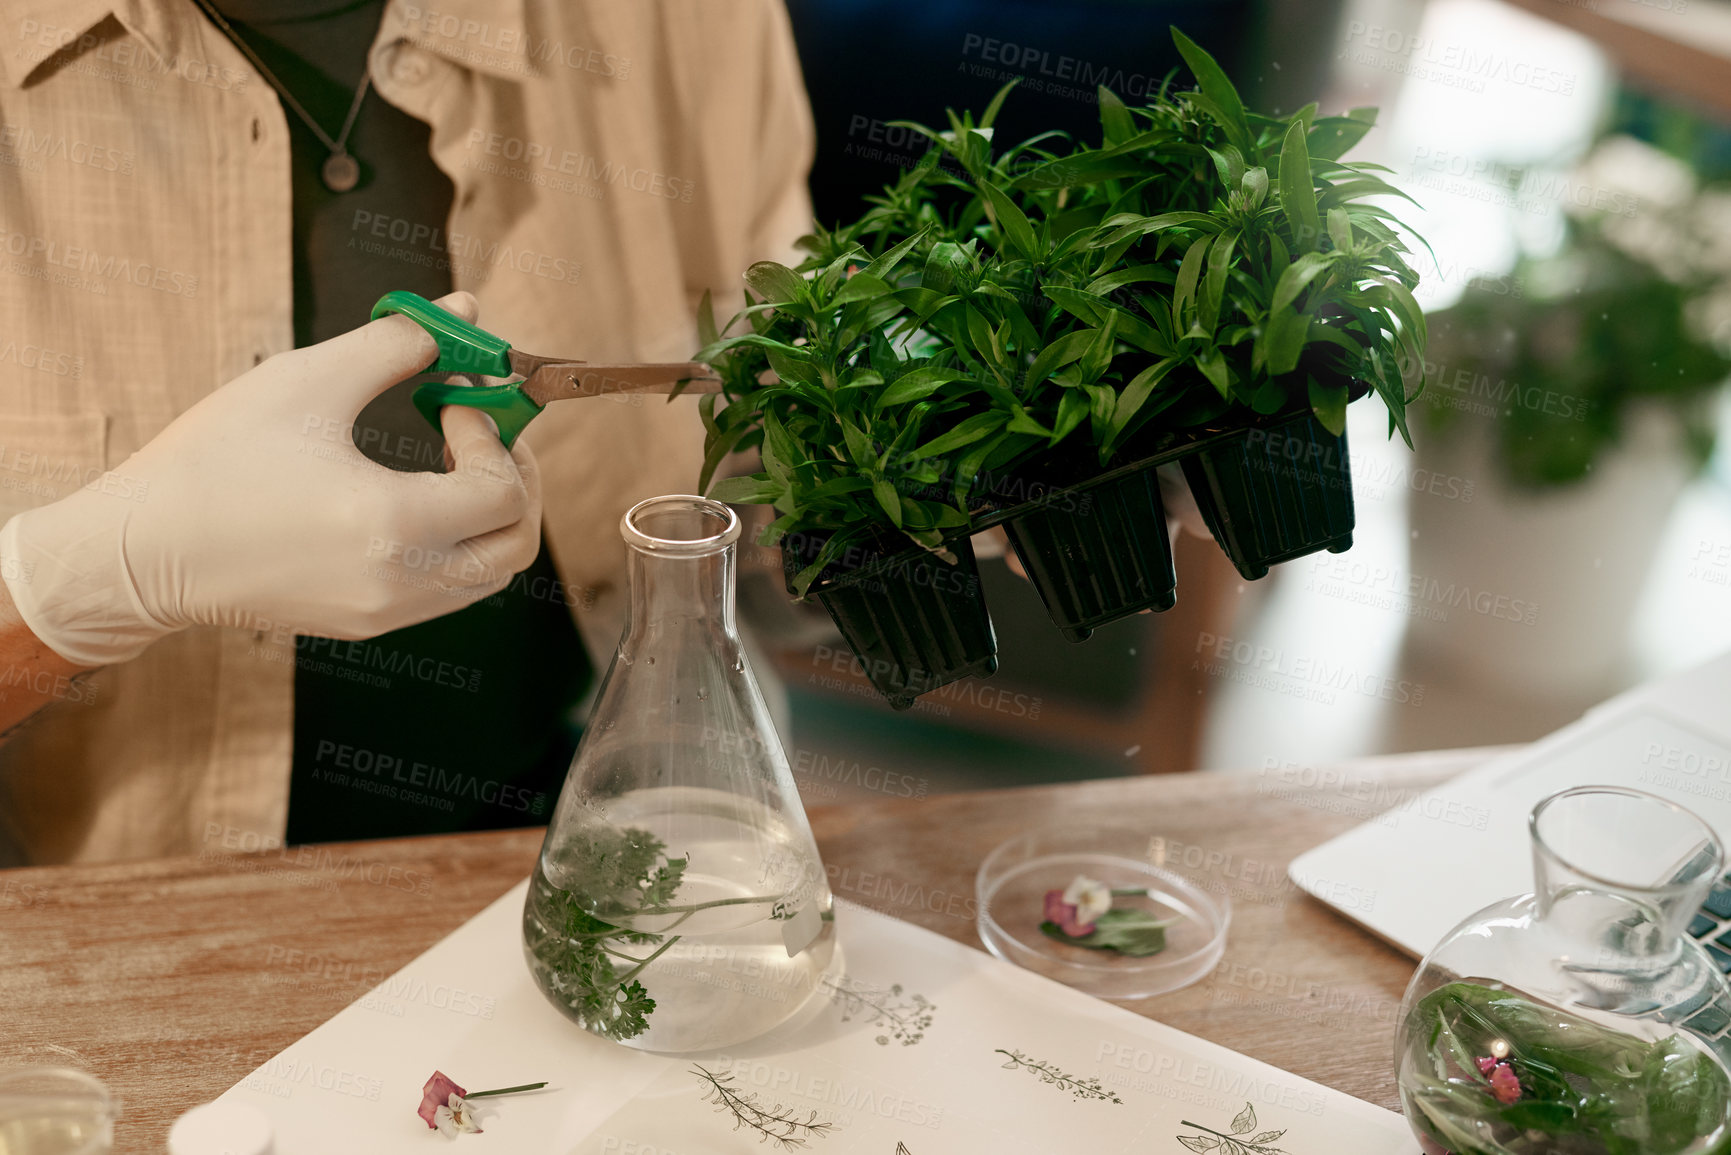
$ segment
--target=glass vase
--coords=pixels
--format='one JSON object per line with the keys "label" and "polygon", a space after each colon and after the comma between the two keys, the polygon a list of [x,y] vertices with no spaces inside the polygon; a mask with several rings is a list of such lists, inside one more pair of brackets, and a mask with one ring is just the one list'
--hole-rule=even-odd
{"label": "glass vase", "polygon": [[560,795],[531,883],[522,920],[527,963],[540,989],[563,1014],[593,1033],[638,1049],[688,1054],[729,1047],[763,1034],[798,1013],[837,965],[831,892],[782,747],[734,625],[735,552],[741,524],[728,506],[695,496],[667,496],[639,503],[621,521],[629,563],[629,619]]}
{"label": "glass vase", "polygon": [[1539,802],[1529,819],[1536,891],[1486,907],[1458,926],[1423,960],[1405,995],[1394,1055],[1404,1111],[1427,1155],[1691,1155],[1731,1151],[1731,1043],[1731,987],[1686,927],[1725,868],[1724,850],[1710,828],[1689,811],[1641,791],[1589,785],[1564,791]]}

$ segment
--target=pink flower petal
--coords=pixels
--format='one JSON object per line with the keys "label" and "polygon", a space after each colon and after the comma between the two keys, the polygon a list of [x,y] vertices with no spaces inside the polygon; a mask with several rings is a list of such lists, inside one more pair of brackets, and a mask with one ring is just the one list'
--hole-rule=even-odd
{"label": "pink flower petal", "polygon": [[1478,1069],[1480,1073],[1488,1076],[1497,1065],[1498,1060],[1488,1057],[1480,1057],[1475,1060]]}
{"label": "pink flower petal", "polygon": [[466,1094],[465,1090],[441,1072],[436,1070],[423,1087],[423,1098],[417,1113],[430,1127],[436,1129],[435,1114],[439,1107],[447,1105],[452,1095],[461,1096]]}
{"label": "pink flower petal", "polygon": [[1523,1091],[1517,1077],[1508,1063],[1504,1062],[1497,1064],[1489,1076],[1492,1093],[1499,1103],[1507,1105],[1517,1102],[1522,1096]]}
{"label": "pink flower petal", "polygon": [[1064,902],[1062,890],[1050,890],[1045,894],[1044,907],[1045,918],[1058,925],[1064,933],[1073,937],[1083,937],[1095,931],[1095,923],[1081,923],[1077,921],[1078,913],[1076,905]]}

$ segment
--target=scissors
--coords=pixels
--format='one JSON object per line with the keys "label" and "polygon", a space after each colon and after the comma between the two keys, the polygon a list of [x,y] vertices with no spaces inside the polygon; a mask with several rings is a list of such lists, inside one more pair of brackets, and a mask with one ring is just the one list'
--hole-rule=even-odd
{"label": "scissors", "polygon": [[509,343],[413,293],[399,290],[387,293],[373,306],[372,320],[396,312],[408,317],[434,337],[439,349],[438,359],[423,372],[516,379],[494,386],[447,381],[425,382],[416,388],[411,399],[420,413],[438,430],[441,407],[454,404],[480,409],[491,416],[507,449],[549,401],[617,393],[715,393],[722,383],[709,365],[699,362],[663,364],[601,364],[534,356],[512,348]]}

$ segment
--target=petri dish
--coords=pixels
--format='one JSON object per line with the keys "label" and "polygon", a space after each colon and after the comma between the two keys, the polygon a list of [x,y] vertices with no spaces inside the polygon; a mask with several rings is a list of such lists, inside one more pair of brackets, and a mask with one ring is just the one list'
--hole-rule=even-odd
{"label": "petri dish", "polygon": [[[1211,893],[1186,875],[1153,862],[1150,850],[1156,834],[1145,827],[1056,824],[1020,834],[997,846],[983,861],[976,876],[977,930],[986,949],[1003,960],[1104,999],[1135,1000],[1180,990],[1211,973],[1223,954],[1230,917],[1229,898]],[[1045,892],[1065,889],[1079,873],[1114,888],[1138,888],[1144,895],[1115,897],[1114,906],[1137,906],[1168,922],[1165,950],[1142,959],[1068,944],[1041,932]]]}

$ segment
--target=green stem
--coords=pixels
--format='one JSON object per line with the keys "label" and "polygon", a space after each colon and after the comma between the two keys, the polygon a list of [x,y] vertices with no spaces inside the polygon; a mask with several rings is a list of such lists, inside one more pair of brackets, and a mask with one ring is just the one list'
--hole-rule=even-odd
{"label": "green stem", "polygon": [[603,943],[597,944],[603,952],[621,960],[636,964],[645,961],[635,956],[629,955],[623,952],[609,947]]}
{"label": "green stem", "polygon": [[633,979],[647,966],[677,942],[682,937],[676,935],[671,937],[648,957],[640,962],[631,970],[616,980],[617,985],[622,987]]}
{"label": "green stem", "polygon": [[787,896],[785,891],[783,893],[764,897],[750,896],[713,900],[701,903],[658,907],[642,907],[629,913],[633,918],[648,915],[670,914],[684,912],[688,914],[711,908],[731,905],[773,903]]}
{"label": "green stem", "polygon": [[466,1100],[482,1097],[494,1096],[538,1089],[547,1086],[547,1081],[505,1088],[470,1093],[462,1097]]}

